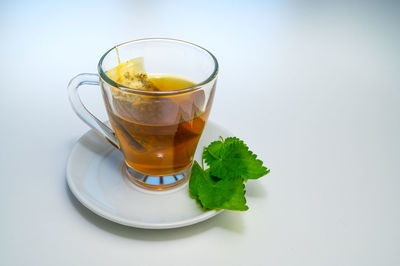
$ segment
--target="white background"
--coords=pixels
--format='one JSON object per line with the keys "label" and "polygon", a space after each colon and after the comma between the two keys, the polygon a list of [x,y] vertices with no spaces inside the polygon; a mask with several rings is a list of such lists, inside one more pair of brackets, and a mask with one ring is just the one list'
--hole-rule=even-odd
{"label": "white background", "polygon": [[[0,1],[0,8],[0,231],[0,265],[333,265],[400,265],[400,170],[400,6],[399,2],[369,1],[258,1],[184,1],[168,2],[152,0],[148,1],[49,1],[45,2]],[[226,212],[201,224],[173,230],[152,231],[125,227],[100,218],[81,205],[70,193],[65,180],[66,161],[75,141],[89,129],[73,112],[67,99],[66,86],[71,78],[80,72],[96,72],[96,65],[101,55],[115,44],[142,37],[171,37],[194,42],[212,51],[220,62],[220,72],[215,101],[210,119],[219,123],[246,141],[271,170],[270,175],[247,184],[249,212]],[[105,120],[100,92],[91,86],[82,92],[88,107]]]}

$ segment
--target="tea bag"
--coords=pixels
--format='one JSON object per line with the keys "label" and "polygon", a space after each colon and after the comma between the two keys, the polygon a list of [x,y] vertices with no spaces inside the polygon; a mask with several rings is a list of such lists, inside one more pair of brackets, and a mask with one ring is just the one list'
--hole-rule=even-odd
{"label": "tea bag", "polygon": [[144,69],[143,62],[143,57],[139,57],[127,61],[120,64],[116,67],[107,71],[106,72],[107,76],[116,82],[128,88],[133,89],[145,90],[154,91],[158,91],[158,88],[153,85],[148,79],[148,77]]}
{"label": "tea bag", "polygon": [[[160,145],[154,145],[159,142],[166,142],[160,137],[148,132],[148,126],[153,126],[159,124],[166,124],[173,123],[171,118],[172,114],[176,113],[178,108],[177,104],[167,97],[162,97],[155,95],[149,95],[137,93],[117,87],[111,87],[110,104],[109,109],[113,114],[109,117],[119,130],[120,134],[124,135],[124,139],[128,141],[131,146],[137,147],[137,150],[151,150]],[[149,79],[147,74],[143,66],[143,58],[135,58],[120,64],[116,67],[106,72],[109,78],[125,87],[138,90],[155,91],[159,90]],[[156,134],[162,134],[160,131]]]}
{"label": "tea bag", "polygon": [[[142,57],[138,57],[120,64],[114,68],[107,71],[106,73],[109,78],[125,87],[132,89],[154,91],[158,90],[148,79],[147,74],[144,69]],[[143,120],[139,118],[144,115],[137,107],[146,104],[146,96],[130,92],[123,88],[111,87],[112,101],[112,110],[116,116],[117,115],[123,119],[131,121]]]}

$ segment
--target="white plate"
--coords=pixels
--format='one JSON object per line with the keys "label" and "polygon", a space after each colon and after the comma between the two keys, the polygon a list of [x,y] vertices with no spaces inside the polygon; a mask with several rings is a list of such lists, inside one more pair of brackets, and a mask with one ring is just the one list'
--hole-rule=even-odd
{"label": "white plate", "polygon": [[[69,187],[74,195],[82,204],[95,213],[107,219],[124,225],[141,228],[157,229],[174,228],[185,226],[197,223],[213,217],[222,211],[203,211],[189,195],[188,188],[188,182],[170,190],[162,191],[152,191],[141,188],[131,183],[122,172],[123,157],[121,152],[116,149],[93,130],[90,130],[79,139],[71,152],[67,165],[67,180]],[[215,123],[208,121],[195,154],[195,160],[200,161],[203,148],[213,141],[219,139],[220,136],[224,137],[233,136],[230,132]]]}

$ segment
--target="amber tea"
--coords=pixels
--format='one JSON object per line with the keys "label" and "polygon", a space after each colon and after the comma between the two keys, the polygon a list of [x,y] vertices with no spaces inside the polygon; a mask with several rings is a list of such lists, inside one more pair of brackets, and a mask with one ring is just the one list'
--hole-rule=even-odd
{"label": "amber tea", "polygon": [[[162,176],[176,173],[189,167],[192,161],[196,147],[209,115],[210,107],[203,108],[205,101],[204,91],[199,91],[181,94],[165,96],[134,94],[128,91],[124,91],[118,88],[114,88],[109,96],[106,92],[102,95],[113,99],[105,99],[107,109],[115,134],[118,139],[127,164],[136,170],[146,175],[155,176]],[[195,83],[180,77],[165,75],[147,75],[142,68],[141,59],[134,59],[119,65],[106,73],[120,84],[148,91],[174,91],[194,86]]]}

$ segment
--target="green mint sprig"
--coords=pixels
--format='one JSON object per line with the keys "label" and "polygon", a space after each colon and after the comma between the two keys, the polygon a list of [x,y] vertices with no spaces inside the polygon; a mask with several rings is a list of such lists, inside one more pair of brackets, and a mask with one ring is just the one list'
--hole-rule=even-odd
{"label": "green mint sprig", "polygon": [[[202,156],[202,167],[196,160],[194,163],[189,183],[189,192],[192,198],[196,199],[203,209],[218,209],[237,210],[244,211],[248,209],[246,203],[244,182],[250,179],[257,179],[269,173],[270,172],[257,157],[248,147],[243,141],[235,137],[229,137],[224,140],[221,136],[221,140],[212,142],[209,146],[205,147]],[[210,167],[204,170],[203,160]]]}

